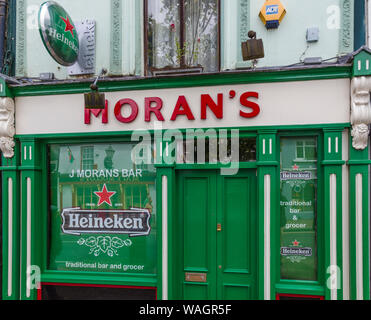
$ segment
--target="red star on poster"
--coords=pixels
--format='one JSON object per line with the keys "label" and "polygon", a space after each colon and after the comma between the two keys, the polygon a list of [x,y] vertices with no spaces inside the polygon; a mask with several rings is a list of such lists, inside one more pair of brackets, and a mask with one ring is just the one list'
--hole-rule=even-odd
{"label": "red star on poster", "polygon": [[112,205],[110,198],[117,192],[109,192],[107,189],[106,184],[104,184],[102,191],[95,192],[93,193],[99,197],[98,207],[99,206],[103,204],[103,203],[107,203],[109,206],[113,206]]}
{"label": "red star on poster", "polygon": [[74,32],[73,34],[74,26],[70,23],[69,18],[67,15],[66,19],[61,16],[61,19],[64,21],[66,25],[65,32],[68,32],[69,31],[72,35],[74,38]]}
{"label": "red star on poster", "polygon": [[294,247],[298,247],[300,243],[301,242],[299,242],[296,240],[295,239],[292,243]]}
{"label": "red star on poster", "polygon": [[299,166],[296,165],[298,164],[294,164],[293,168],[292,166],[293,170],[298,171],[299,170]]}

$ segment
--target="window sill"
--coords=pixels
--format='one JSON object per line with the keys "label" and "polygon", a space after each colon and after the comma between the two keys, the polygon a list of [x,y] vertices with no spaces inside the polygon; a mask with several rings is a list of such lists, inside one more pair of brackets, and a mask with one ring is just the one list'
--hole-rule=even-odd
{"label": "window sill", "polygon": [[167,67],[158,69],[154,68],[151,68],[151,72],[153,76],[163,76],[172,75],[191,74],[199,74],[203,72],[203,67],[201,66],[196,66],[192,67],[186,66],[185,66],[177,68],[175,67]]}

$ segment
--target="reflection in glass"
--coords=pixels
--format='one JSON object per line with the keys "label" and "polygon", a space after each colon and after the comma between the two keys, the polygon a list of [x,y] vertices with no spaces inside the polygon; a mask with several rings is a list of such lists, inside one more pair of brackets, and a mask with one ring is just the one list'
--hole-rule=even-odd
{"label": "reflection in glass", "polygon": [[149,66],[154,68],[196,66],[202,66],[204,70],[210,72],[218,70],[218,0],[148,0],[148,49],[147,53]]}
{"label": "reflection in glass", "polygon": [[[123,272],[123,265],[137,266],[131,272],[156,274],[156,188],[155,183],[156,173],[153,164],[142,164],[139,169],[131,160],[132,143],[117,143],[115,144],[73,145],[53,145],[49,146],[50,154],[50,239],[49,268],[53,270],[75,271],[114,272]],[[95,214],[99,213],[104,218],[109,218],[113,220],[115,210],[119,211],[137,209],[147,209],[150,214],[150,222],[151,232],[146,236],[131,237],[126,234],[88,234],[74,235],[64,233],[62,229],[63,220],[62,213],[64,209],[76,208]],[[99,268],[99,264],[112,266],[112,269]],[[124,220],[115,223],[122,224]],[[91,226],[85,224],[87,229]]]}

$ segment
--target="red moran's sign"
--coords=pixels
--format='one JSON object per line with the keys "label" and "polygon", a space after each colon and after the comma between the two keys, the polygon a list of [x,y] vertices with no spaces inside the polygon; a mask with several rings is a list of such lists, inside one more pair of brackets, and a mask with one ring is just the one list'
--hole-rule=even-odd
{"label": "red moran's sign", "polygon": [[[194,106],[190,106],[185,95],[180,95],[177,100],[169,119],[165,119],[162,110],[164,106],[164,101],[159,97],[145,97],[143,102],[144,110],[144,122],[150,122],[154,120],[161,121],[167,121],[165,120],[175,121],[180,117],[184,117],[190,120],[196,120],[194,113]],[[215,101],[209,94],[200,94],[200,102],[201,120],[207,120],[208,114],[213,113],[217,119],[223,119],[224,111],[224,103],[226,99],[232,100],[236,98],[236,92],[231,90],[228,97],[221,93],[218,94]],[[136,120],[139,115],[139,102],[128,98],[119,100],[115,105],[114,110],[114,115],[117,120],[122,123],[130,123]],[[256,102],[259,98],[258,92],[244,92],[239,98],[241,108],[239,111],[240,117],[247,118],[252,118],[257,117],[260,113],[260,107]],[[84,120],[85,124],[90,124],[92,114],[96,117],[101,116],[104,124],[108,123],[109,104],[107,100],[105,109],[85,109],[85,116]],[[124,116],[124,109],[127,109]]]}

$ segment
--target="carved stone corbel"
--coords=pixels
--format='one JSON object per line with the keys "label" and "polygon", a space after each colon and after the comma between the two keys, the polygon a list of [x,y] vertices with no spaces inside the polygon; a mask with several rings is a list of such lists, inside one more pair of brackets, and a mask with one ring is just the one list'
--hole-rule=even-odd
{"label": "carved stone corbel", "polygon": [[14,155],[14,145],[15,147],[14,138],[15,130],[14,121],[14,117],[15,107],[13,99],[9,98],[0,98],[0,148],[5,158],[12,158]]}
{"label": "carved stone corbel", "polygon": [[351,119],[352,129],[351,134],[353,138],[353,148],[359,150],[363,150],[367,147],[368,143],[369,131],[369,125],[371,122],[371,110],[370,101],[371,81],[371,77],[361,76],[363,77],[353,77],[351,84]]}

